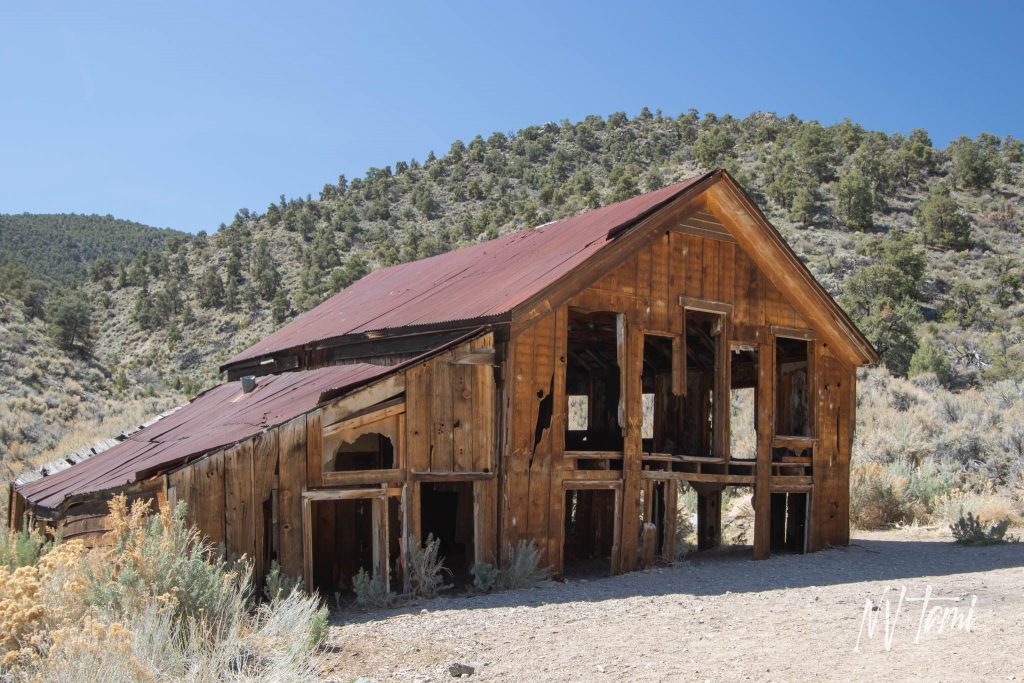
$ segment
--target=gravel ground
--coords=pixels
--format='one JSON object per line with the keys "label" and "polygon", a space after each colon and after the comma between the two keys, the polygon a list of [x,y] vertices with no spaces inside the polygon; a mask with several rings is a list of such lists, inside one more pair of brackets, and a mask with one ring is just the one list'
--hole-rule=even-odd
{"label": "gravel ground", "polygon": [[[455,662],[475,667],[470,679],[543,680],[749,680],[836,679],[1016,680],[1024,675],[1024,544],[968,548],[919,532],[896,531],[856,535],[850,547],[801,556],[777,556],[761,563],[749,560],[749,549],[725,548],[664,568],[589,581],[549,582],[542,587],[483,596],[451,596],[396,610],[336,614],[323,666],[327,680],[452,680],[447,668]],[[900,588],[906,588],[906,598],[921,598],[930,585],[933,598],[962,598],[957,602],[933,602],[928,606],[957,606],[965,616],[975,596],[970,631],[948,627],[940,633],[937,620],[918,635],[923,603],[905,600],[893,627],[890,650],[884,646],[885,588],[895,616]],[[875,637],[862,636],[859,651],[855,650],[868,598],[880,606]]]}

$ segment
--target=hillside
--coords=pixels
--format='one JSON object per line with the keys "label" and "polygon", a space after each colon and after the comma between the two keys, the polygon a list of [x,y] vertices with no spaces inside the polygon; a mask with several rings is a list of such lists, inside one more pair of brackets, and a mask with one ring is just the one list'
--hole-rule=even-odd
{"label": "hillside", "polygon": [[[693,112],[672,117],[644,110],[632,120],[623,114],[536,126],[453,143],[446,153],[367,170],[363,177],[327,183],[316,197],[281,198],[263,210],[242,209],[215,234],[168,240],[165,247],[110,252],[121,263],[94,271],[74,296],[91,312],[92,347],[69,342],[67,360],[79,375],[97,367],[107,371],[74,379],[116,413],[124,404],[118,391],[170,401],[217,381],[216,367],[228,357],[372,269],[428,255],[531,226],[654,189],[712,167],[725,166],[748,189],[805,262],[875,343],[893,375],[910,375],[928,392],[998,389],[1018,406],[1024,384],[1024,306],[1022,302],[1024,186],[1021,142],[985,134],[936,149],[923,130],[904,135],[869,131],[849,121],[828,127],[795,118],[758,113],[744,119]],[[46,437],[0,432],[1,453],[47,458],[61,431],[74,432],[81,416],[71,413]],[[43,306],[24,287],[7,295],[27,312],[19,334],[0,343],[5,352],[44,337]],[[3,392],[21,391],[35,402],[10,404],[17,423],[45,419],[45,389],[21,380]],[[980,423],[974,426],[975,451],[965,450],[961,470],[987,460],[988,439]],[[1016,485],[1022,467],[1020,454],[1000,476],[999,485]],[[878,456],[893,468],[906,453]],[[897,395],[882,387],[879,401]],[[921,442],[939,438],[929,431]]]}
{"label": "hillside", "polygon": [[622,115],[531,127],[508,136],[498,133],[453,144],[446,155],[369,169],[364,177],[325,185],[318,198],[280,199],[261,212],[242,209],[224,229],[130,263],[127,274],[92,285],[100,303],[98,353],[127,364],[152,366],[167,382],[206,383],[219,362],[373,268],[425,256],[574,213],[658,187],[714,166],[726,166],[750,190],[815,274],[863,326],[897,374],[905,374],[915,348],[923,342],[930,360],[953,387],[1020,376],[1024,352],[1021,342],[1021,212],[1024,207],[1020,142],[983,136],[936,150],[922,130],[908,137],[871,132],[849,122],[830,127],[762,113],[743,120],[690,113],[673,119],[645,112],[631,120]]}
{"label": "hillside", "polygon": [[133,258],[142,251],[161,251],[166,249],[170,240],[184,241],[189,235],[178,231],[158,228],[109,216],[66,214],[0,214],[0,263],[8,262],[22,265],[30,276],[64,285],[84,282],[93,264],[112,264]]}

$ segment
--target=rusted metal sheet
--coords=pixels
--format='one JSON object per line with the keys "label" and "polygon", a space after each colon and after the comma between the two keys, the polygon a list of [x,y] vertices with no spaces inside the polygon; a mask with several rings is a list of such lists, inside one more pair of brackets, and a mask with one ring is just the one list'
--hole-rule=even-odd
{"label": "rusted metal sheet", "polygon": [[243,393],[239,382],[225,383],[206,391],[189,404],[144,427],[108,449],[73,465],[65,460],[64,468],[18,486],[17,490],[33,505],[54,509],[70,496],[99,492],[116,488],[136,481],[200,455],[244,440],[314,409],[324,397],[367,382],[393,371],[396,367],[362,364],[352,364],[260,377],[251,393]]}
{"label": "rusted metal sheet", "polygon": [[671,201],[710,173],[646,194],[562,220],[436,256],[375,271],[229,360],[223,367],[278,352],[345,335],[466,320],[495,321],[554,282],[615,239],[617,235]]}

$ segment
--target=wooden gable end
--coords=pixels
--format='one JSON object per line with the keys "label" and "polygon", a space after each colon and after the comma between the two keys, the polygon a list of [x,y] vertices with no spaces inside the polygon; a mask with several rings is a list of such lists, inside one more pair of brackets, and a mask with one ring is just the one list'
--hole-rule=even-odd
{"label": "wooden gable end", "polygon": [[585,298],[588,287],[619,297],[624,306],[632,296],[640,307],[650,302],[650,312],[637,310],[643,316],[651,316],[647,326],[656,329],[680,302],[672,296],[679,291],[682,296],[726,303],[738,307],[735,316],[737,325],[793,327],[813,330],[833,349],[838,358],[852,367],[878,362],[877,352],[815,279],[771,224],[727,173],[719,172],[622,234],[589,261],[516,309],[512,316],[512,336],[573,299]]}

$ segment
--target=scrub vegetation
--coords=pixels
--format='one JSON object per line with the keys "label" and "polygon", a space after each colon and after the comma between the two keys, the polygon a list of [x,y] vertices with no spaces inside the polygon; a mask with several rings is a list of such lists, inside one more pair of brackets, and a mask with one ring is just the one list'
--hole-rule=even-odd
{"label": "scrub vegetation", "polygon": [[[760,112],[744,118],[692,111],[671,116],[644,108],[635,118],[622,113],[546,124],[454,142],[446,152],[368,169],[362,177],[327,182],[316,196],[280,198],[261,209],[243,208],[217,230],[190,235],[168,232],[122,239],[124,249],[79,247],[81,266],[54,277],[52,240],[25,238],[0,252],[0,460],[7,474],[116,432],[141,418],[182,402],[217,380],[217,364],[373,269],[427,256],[621,200],[721,165],[748,190],[815,275],[859,324],[883,356],[884,366],[862,375],[853,478],[855,521],[865,527],[951,519],[953,508],[1018,516],[1021,506],[1019,413],[1024,372],[1024,240],[1024,144],[985,133],[937,148],[924,130],[892,134],[868,130],[849,120],[830,125]],[[61,235],[71,230],[67,217],[17,217],[32,231]],[[94,232],[83,232],[82,242],[99,239]]]}

